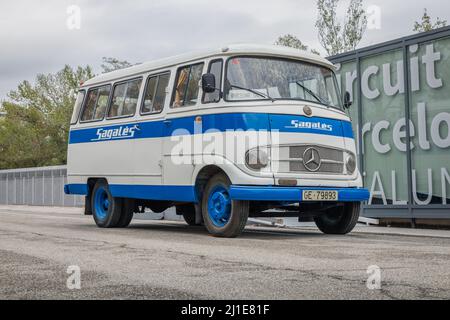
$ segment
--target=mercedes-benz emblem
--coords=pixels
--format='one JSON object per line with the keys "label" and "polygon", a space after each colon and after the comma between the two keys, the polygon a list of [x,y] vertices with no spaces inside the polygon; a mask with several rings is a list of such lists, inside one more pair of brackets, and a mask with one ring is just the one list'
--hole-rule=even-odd
{"label": "mercedes-benz emblem", "polygon": [[316,149],[312,147],[307,149],[306,149],[304,153],[303,154],[303,164],[307,170],[311,172],[315,172],[319,170],[321,166],[321,160],[320,155],[317,149]]}

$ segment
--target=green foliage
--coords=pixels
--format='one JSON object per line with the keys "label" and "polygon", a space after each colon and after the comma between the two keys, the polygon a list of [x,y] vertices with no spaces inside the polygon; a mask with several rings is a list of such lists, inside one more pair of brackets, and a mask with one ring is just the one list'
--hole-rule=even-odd
{"label": "green foliage", "polygon": [[[297,37],[291,34],[285,34],[287,35],[280,36],[274,44],[277,45],[294,48],[305,51],[309,51],[309,47],[301,42]],[[310,51],[315,54],[319,54],[318,50],[312,49]]]}
{"label": "green foliage", "polygon": [[339,0],[317,0],[318,14],[318,18],[316,22],[316,26],[318,29],[318,35],[320,43],[326,51],[328,55],[334,55],[348,51],[354,50],[362,38],[367,26],[367,19],[365,11],[363,7],[362,0],[351,0],[346,12],[346,16],[343,24],[337,19],[337,7],[339,3]]}
{"label": "green foliage", "polygon": [[435,22],[433,23],[431,18],[428,14],[427,10],[425,7],[423,15],[420,22],[416,21],[414,25],[413,31],[418,32],[426,32],[443,27],[447,26],[447,20],[441,20],[438,16]]}
{"label": "green foliage", "polygon": [[25,81],[19,84],[17,89],[9,93],[7,100],[2,102],[0,112],[4,114],[0,119],[0,169],[42,166],[66,164],[66,159],[69,124],[76,96],[76,91],[79,83],[93,77],[93,73],[90,67],[79,67],[75,70],[66,65],[63,69],[54,74],[40,74],[36,77],[35,84]]}
{"label": "green foliage", "polygon": [[102,60],[103,62],[101,66],[102,70],[102,73],[106,73],[125,68],[132,66],[132,64],[127,61],[123,60],[119,60],[115,58],[109,57],[103,57]]}

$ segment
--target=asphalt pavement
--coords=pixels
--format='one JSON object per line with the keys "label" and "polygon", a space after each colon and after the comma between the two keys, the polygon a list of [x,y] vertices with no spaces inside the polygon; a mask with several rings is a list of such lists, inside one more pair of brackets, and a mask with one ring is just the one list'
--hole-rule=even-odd
{"label": "asphalt pavement", "polygon": [[[331,236],[321,234],[316,228],[282,229],[247,227],[241,237],[234,239],[213,238],[203,227],[189,227],[184,222],[168,221],[154,221],[134,219],[128,229],[98,229],[90,216],[83,216],[80,209],[0,206],[0,299],[450,299],[450,231],[408,230],[360,226],[348,236]],[[79,268],[79,289],[73,287],[74,269]]]}

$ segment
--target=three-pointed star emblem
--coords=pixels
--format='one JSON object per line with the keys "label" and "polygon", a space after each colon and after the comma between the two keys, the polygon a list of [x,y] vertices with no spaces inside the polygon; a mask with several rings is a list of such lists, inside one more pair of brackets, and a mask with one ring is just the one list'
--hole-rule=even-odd
{"label": "three-pointed star emblem", "polygon": [[303,164],[308,171],[315,172],[319,170],[321,165],[321,160],[320,155],[317,149],[313,148],[310,148],[306,149],[303,155]]}

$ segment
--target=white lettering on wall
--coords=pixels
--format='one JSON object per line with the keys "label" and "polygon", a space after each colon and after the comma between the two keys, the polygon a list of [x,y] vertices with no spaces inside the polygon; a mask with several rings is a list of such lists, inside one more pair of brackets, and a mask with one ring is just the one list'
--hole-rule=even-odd
{"label": "white lettering on wall", "polygon": [[365,152],[365,142],[364,144],[365,138],[365,134],[371,131],[371,124],[372,123],[368,122],[364,124],[362,128],[362,135],[361,133],[362,141],[362,149],[361,153],[364,154]]}
{"label": "white lettering on wall", "polygon": [[397,83],[394,85],[392,85],[391,72],[391,64],[389,63],[383,64],[383,81],[384,91],[387,96],[393,96],[399,93],[403,93],[405,92],[403,64],[402,60],[398,61],[397,62],[397,72],[396,70],[397,78]]}
{"label": "white lettering on wall", "polygon": [[[411,88],[412,92],[420,91],[420,62],[425,65],[425,72],[426,82],[430,88],[435,89],[443,87],[443,80],[436,75],[436,64],[442,57],[440,52],[434,52],[434,44],[427,45],[423,56],[411,56],[409,65]],[[404,69],[403,60],[399,60],[388,63],[382,65],[383,73],[382,71],[383,79],[382,83],[384,91],[387,96],[394,96],[397,94],[402,94],[405,92]],[[363,70],[361,82],[362,94],[368,99],[372,100],[380,97],[380,91],[378,87],[372,88],[370,85],[372,79],[379,76],[379,66],[373,65]],[[346,90],[350,92],[353,91],[353,84],[357,75],[355,70],[345,73],[345,78]],[[419,45],[411,45],[409,48],[411,55],[418,52]],[[396,63],[396,72],[391,74],[392,63]],[[397,84],[392,84],[392,77],[396,73]]]}
{"label": "white lettering on wall", "polygon": [[393,205],[406,205],[407,203],[407,201],[403,200],[397,200],[396,174],[396,172],[397,171],[393,170],[391,172],[391,177],[392,193],[392,197]]}
{"label": "white lettering on wall", "polygon": [[[402,152],[406,152],[406,143],[401,140],[405,139],[407,135],[406,132],[406,118],[402,118],[398,120],[394,126],[393,131],[393,140],[394,144],[398,150]],[[409,124],[410,128],[410,134],[411,138],[415,136],[415,131],[413,122],[410,119]],[[412,141],[410,143],[410,149],[412,150],[414,149],[414,145]]]}
{"label": "white lettering on wall", "polygon": [[[446,148],[450,147],[450,113],[440,113],[434,117],[434,118],[431,125],[431,136],[433,141],[438,147],[442,148]],[[447,137],[441,137],[440,132],[440,128],[444,123],[446,124],[448,129],[447,132]]]}
{"label": "white lettering on wall", "polygon": [[391,149],[390,145],[388,143],[384,144],[381,141],[381,131],[384,130],[388,130],[390,125],[389,121],[383,120],[377,123],[376,123],[373,129],[372,138],[372,144],[374,148],[378,153],[383,154],[388,153]]}
{"label": "white lettering on wall", "polygon": [[381,197],[384,205],[387,205],[387,202],[386,197],[382,183],[379,172],[375,171],[373,175],[373,177],[369,201],[368,202],[369,204],[373,204],[372,203],[373,198],[378,196]]}
{"label": "white lettering on wall", "polygon": [[373,76],[377,75],[379,71],[379,67],[377,66],[370,66],[363,72],[362,77],[362,84],[361,82],[362,88],[362,92],[366,98],[371,99],[375,99],[380,96],[380,91],[377,89],[371,89],[370,86],[370,78]]}
{"label": "white lettering on wall", "polygon": [[416,171],[414,168],[412,171],[413,197],[416,204],[421,205],[427,205],[431,203],[432,198],[433,194],[432,181],[432,169],[429,168],[427,171],[428,175],[428,191],[427,198],[423,201],[418,198],[417,191],[417,182]]}
{"label": "white lettering on wall", "polygon": [[433,44],[430,44],[426,46],[426,53],[422,58],[422,63],[426,65],[426,74],[427,84],[432,88],[439,88],[443,86],[443,84],[442,79],[438,79],[436,76],[435,66],[435,62],[439,61],[441,57],[441,56],[440,52],[434,52],[434,48]]}
{"label": "white lettering on wall", "polygon": [[425,103],[418,103],[417,107],[418,119],[419,147],[424,150],[429,150],[430,148],[430,143],[427,138],[427,124],[426,107]]}
{"label": "white lettering on wall", "polygon": [[450,184],[450,176],[446,169],[447,168],[441,168],[441,174],[442,192],[442,201],[445,206],[447,203],[447,188],[446,190],[447,184]]}
{"label": "white lettering on wall", "polygon": [[[362,128],[363,149],[361,154],[365,154],[365,145],[366,135],[370,134],[373,147],[375,151],[381,154],[386,154],[393,148],[389,142],[383,142],[381,138],[383,131],[389,130],[391,123],[387,120],[381,120],[373,125],[369,122],[365,123]],[[444,112],[436,115],[433,119],[430,128],[431,140],[438,148],[445,149],[450,147],[450,113]],[[410,137],[414,138],[417,132],[419,139],[419,147],[424,150],[430,150],[431,148],[427,133],[427,111],[426,104],[421,102],[417,105],[418,123],[417,128],[411,119],[409,123]],[[402,152],[406,152],[406,122],[405,118],[400,118],[394,125],[392,131],[392,141],[397,150]],[[448,127],[447,133],[444,137],[440,134],[446,130],[441,130],[442,125]],[[411,138],[410,148],[412,150],[416,147]]]}

